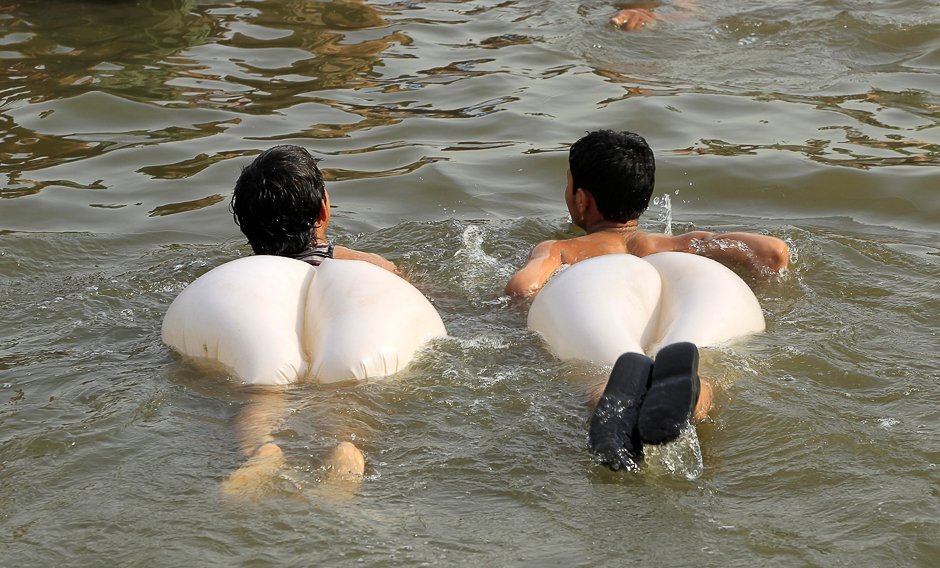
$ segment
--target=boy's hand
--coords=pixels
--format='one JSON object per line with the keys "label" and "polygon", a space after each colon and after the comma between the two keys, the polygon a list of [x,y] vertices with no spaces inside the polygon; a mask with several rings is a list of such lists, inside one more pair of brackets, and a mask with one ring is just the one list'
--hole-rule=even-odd
{"label": "boy's hand", "polygon": [[610,18],[610,22],[615,25],[626,31],[634,31],[646,26],[655,22],[656,18],[650,10],[644,9],[623,9]]}

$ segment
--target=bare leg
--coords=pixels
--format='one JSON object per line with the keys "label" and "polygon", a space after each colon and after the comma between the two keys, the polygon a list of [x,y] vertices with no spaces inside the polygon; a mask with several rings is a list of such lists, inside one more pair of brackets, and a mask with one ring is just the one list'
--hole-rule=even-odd
{"label": "bare leg", "polygon": [[246,387],[247,400],[236,419],[235,430],[243,454],[249,459],[222,484],[222,490],[225,494],[252,499],[259,499],[270,490],[277,473],[284,465],[283,451],[274,441],[272,434],[286,415],[286,394],[284,390],[274,387]]}
{"label": "bare leg", "polygon": [[714,388],[710,381],[700,376],[700,390],[698,399],[692,415],[692,422],[695,424],[702,422],[708,417],[708,414],[714,406]]}
{"label": "bare leg", "polygon": [[364,473],[364,456],[356,446],[350,442],[340,442],[327,456],[324,463],[330,477],[351,478],[360,478]]}
{"label": "bare leg", "polygon": [[264,445],[274,443],[273,433],[282,422],[287,412],[286,392],[282,389],[277,387],[246,387],[244,391],[246,398],[235,422],[235,431],[243,454],[249,457],[253,455]]}
{"label": "bare leg", "polygon": [[[261,499],[273,489],[273,484],[280,469],[284,467],[285,461],[283,452],[272,436],[287,414],[287,393],[283,388],[254,386],[244,388],[246,399],[241,410],[235,420],[235,430],[241,451],[247,460],[222,483],[222,490],[225,494],[253,500]],[[364,455],[352,442],[341,442],[327,454],[324,460],[328,480],[360,481],[364,474]]]}
{"label": "bare leg", "polygon": [[605,378],[599,382],[588,387],[585,393],[585,405],[592,409],[595,408],[606,387],[609,378]]}

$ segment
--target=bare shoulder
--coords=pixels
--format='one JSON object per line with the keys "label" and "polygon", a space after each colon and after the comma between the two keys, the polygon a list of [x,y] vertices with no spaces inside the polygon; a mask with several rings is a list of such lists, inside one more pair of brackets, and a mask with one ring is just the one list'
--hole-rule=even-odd
{"label": "bare shoulder", "polygon": [[527,297],[535,295],[548,279],[561,264],[561,249],[562,241],[549,240],[538,244],[531,251],[526,262],[510,279],[505,288],[505,293],[510,296]]}
{"label": "bare shoulder", "polygon": [[395,264],[380,255],[356,250],[341,246],[334,246],[334,258],[345,260],[358,260],[367,262],[396,274],[400,274]]}
{"label": "bare shoulder", "polygon": [[530,252],[526,260],[526,266],[531,265],[534,263],[555,262],[560,264],[563,251],[565,250],[566,241],[554,240],[547,240],[536,245]]}
{"label": "bare shoulder", "polygon": [[704,231],[696,231],[679,235],[671,235],[655,233],[642,233],[641,238],[635,239],[630,243],[627,252],[641,257],[661,252],[692,252],[691,248],[693,240],[706,238],[711,234]]}
{"label": "bare shoulder", "polygon": [[631,252],[627,246],[624,239],[621,235],[609,233],[593,233],[558,242],[555,248],[556,254],[562,264],[574,264],[598,256]]}
{"label": "bare shoulder", "polygon": [[566,241],[554,240],[548,240],[540,243],[533,248],[529,255],[529,260],[538,259],[543,259],[548,257],[557,256],[565,249]]}

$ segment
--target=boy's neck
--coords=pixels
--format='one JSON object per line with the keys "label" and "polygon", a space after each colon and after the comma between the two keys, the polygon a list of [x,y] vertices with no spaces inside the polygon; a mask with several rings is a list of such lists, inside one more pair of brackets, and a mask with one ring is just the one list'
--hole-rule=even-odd
{"label": "boy's neck", "polygon": [[[314,232],[312,236],[312,240],[317,243],[327,243],[326,230],[326,226],[322,225],[319,225],[314,228]],[[308,243],[312,246],[313,243]]]}
{"label": "boy's neck", "polygon": [[639,231],[639,223],[636,219],[625,222],[619,222],[602,219],[585,227],[586,234],[592,234],[605,232],[623,234],[631,234]]}

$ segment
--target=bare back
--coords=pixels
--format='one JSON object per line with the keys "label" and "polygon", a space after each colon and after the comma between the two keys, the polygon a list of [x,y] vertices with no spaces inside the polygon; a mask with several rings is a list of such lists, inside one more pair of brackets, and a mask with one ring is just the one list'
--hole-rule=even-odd
{"label": "bare back", "polygon": [[749,233],[733,233],[717,234],[704,231],[695,231],[675,236],[645,232],[633,227],[611,227],[565,241],[545,241],[534,248],[526,264],[510,280],[506,287],[506,293],[515,296],[530,296],[536,293],[560,266],[573,264],[597,256],[612,254],[631,254],[642,257],[659,252],[686,252],[709,257],[721,262],[745,265],[758,272],[784,270],[788,264],[789,252],[787,245],[781,240],[774,237]]}

